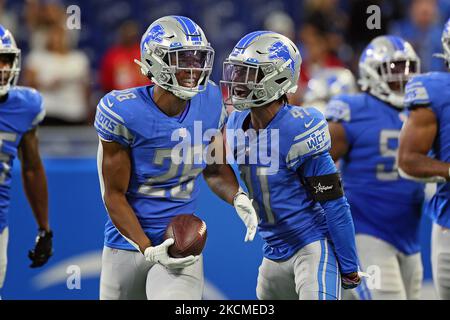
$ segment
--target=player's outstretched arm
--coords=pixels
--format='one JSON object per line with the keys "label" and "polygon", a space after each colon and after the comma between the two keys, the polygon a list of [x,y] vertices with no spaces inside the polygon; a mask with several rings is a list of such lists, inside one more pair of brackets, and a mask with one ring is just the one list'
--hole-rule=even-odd
{"label": "player's outstretched arm", "polygon": [[209,147],[214,148],[215,152],[214,156],[215,160],[210,162],[204,170],[203,173],[204,178],[211,190],[223,200],[234,206],[236,211],[248,230],[247,231],[244,240],[245,242],[253,240],[256,233],[258,222],[258,218],[251,201],[246,193],[242,191],[232,167],[226,163],[225,151],[225,142],[222,138],[213,139]]}
{"label": "player's outstretched arm", "polygon": [[115,142],[108,142],[101,140],[102,154],[99,154],[101,162],[102,176],[104,187],[103,199],[109,215],[113,223],[118,230],[135,248],[144,253],[146,248],[151,246],[151,242],[143,230],[138,220],[136,215],[126,199],[126,194],[130,180],[131,168],[131,162],[128,149]]}
{"label": "player's outstretched arm", "polygon": [[352,288],[357,286],[360,281],[358,274],[358,261],[356,248],[354,227],[349,205],[344,195],[341,184],[341,180],[331,157],[328,153],[323,153],[317,156],[311,157],[305,161],[303,165],[298,170],[299,177],[305,185],[313,199],[321,204],[325,212],[329,234],[333,243],[342,276],[342,283],[344,288]]}
{"label": "player's outstretched arm", "polygon": [[433,111],[428,108],[418,108],[411,111],[409,118],[403,127],[400,136],[399,155],[399,172],[402,177],[425,182],[450,180],[450,163],[443,162],[429,157],[427,155],[433,145],[437,132],[438,125]]}
{"label": "player's outstretched arm", "polygon": [[41,160],[39,152],[36,128],[25,134],[22,138],[19,148],[19,156],[21,163],[21,168],[24,190],[38,226],[38,236],[36,240],[35,248],[29,252],[29,256],[32,261],[31,267],[40,267],[46,263],[53,253],[52,244],[52,239],[53,235],[50,229],[48,213],[48,193],[47,182],[44,167]]}

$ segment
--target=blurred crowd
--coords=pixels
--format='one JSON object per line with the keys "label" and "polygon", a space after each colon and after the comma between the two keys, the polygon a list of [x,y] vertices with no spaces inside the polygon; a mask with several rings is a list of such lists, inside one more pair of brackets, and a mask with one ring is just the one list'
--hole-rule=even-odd
{"label": "blurred crowd", "polygon": [[[272,30],[284,34],[298,44],[303,58],[299,88],[293,100],[297,104],[301,104],[308,80],[317,72],[329,67],[346,67],[357,75],[358,61],[360,53],[373,37],[384,34],[394,34],[402,37],[413,45],[421,58],[423,72],[444,70],[445,66],[441,60],[432,58],[432,53],[442,52],[440,38],[444,23],[450,16],[450,0],[249,0],[244,2],[237,0],[137,0],[129,1],[117,0],[79,1],[45,0],[8,1],[0,0],[0,23],[11,30],[22,51],[22,69],[20,83],[38,89],[43,94],[47,115],[44,125],[72,125],[91,124],[96,104],[101,96],[111,90],[143,85],[150,82],[140,72],[133,60],[140,58],[139,47],[140,37],[150,23],[161,16],[172,14],[189,16],[202,27],[216,52],[215,68],[212,79],[217,82],[221,75],[221,63],[241,36],[251,31],[262,29]],[[67,11],[67,6],[77,4],[81,10],[81,29],[69,30],[66,22],[71,13]],[[372,5],[380,6],[381,29],[368,29],[367,20],[372,13],[367,13],[367,8]]]}

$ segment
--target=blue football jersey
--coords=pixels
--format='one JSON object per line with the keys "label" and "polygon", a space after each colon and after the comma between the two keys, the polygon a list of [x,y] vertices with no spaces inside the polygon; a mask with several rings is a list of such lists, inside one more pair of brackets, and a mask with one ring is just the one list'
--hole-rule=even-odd
{"label": "blue football jersey", "polygon": [[388,242],[401,251],[409,255],[420,251],[418,233],[422,205],[424,197],[423,185],[418,183],[403,179],[399,176],[397,167],[398,139],[402,125],[407,116],[406,113],[392,107],[371,95],[366,93],[351,95],[338,95],[327,104],[325,115],[328,120],[340,122],[345,129],[346,137],[349,147],[348,154],[339,162],[343,180],[345,193],[350,204],[355,226],[356,233],[368,234]]}
{"label": "blue football jersey", "polygon": [[[159,109],[152,99],[153,86],[146,86],[111,92],[103,97],[97,107],[95,126],[100,139],[119,143],[129,149],[132,164],[130,181],[126,196],[143,229],[154,245],[160,244],[167,226],[171,218],[178,214],[195,213],[196,201],[199,193],[198,184],[199,175],[206,165],[202,155],[211,138],[207,133],[216,133],[226,120],[226,111],[222,106],[221,93],[216,85],[210,82],[206,90],[198,94],[188,102],[184,112],[178,117],[169,117]],[[105,229],[105,245],[112,248],[131,250],[136,250],[118,231],[108,217]],[[179,150],[180,158],[173,157],[173,150]],[[101,169],[98,168],[102,186]]]}
{"label": "blue football jersey", "polygon": [[[405,102],[408,109],[413,109],[419,107],[426,107],[431,108],[436,117],[438,125],[438,131],[432,149],[435,158],[441,161],[450,163],[450,73],[444,72],[434,72],[417,76],[409,81],[406,87],[406,95]],[[436,193],[426,207],[425,212],[433,221],[445,227],[450,228],[450,182],[438,184]]]}
{"label": "blue football jersey", "polygon": [[[326,238],[328,230],[325,213],[320,204],[312,200],[300,179],[297,170],[312,159],[323,157],[328,158],[329,166],[325,165],[318,169],[308,164],[308,170],[315,171],[311,175],[322,175],[337,172],[328,152],[330,145],[330,137],[326,120],[320,112],[313,108],[303,108],[284,104],[266,128],[260,132],[257,137],[251,137],[250,130],[241,130],[247,127],[250,122],[250,109],[242,112],[234,111],[229,117],[226,128],[227,141],[234,158],[238,165],[241,176],[246,185],[260,219],[258,231],[264,241],[263,253],[266,258],[273,260],[284,260],[289,258],[298,250],[309,243]],[[261,150],[256,154],[253,150]],[[241,134],[248,138],[242,139]],[[309,176],[307,171],[304,176]]]}
{"label": "blue football jersey", "polygon": [[41,122],[45,116],[45,112],[43,108],[41,95],[34,89],[18,86],[14,86],[9,90],[6,101],[0,103],[0,233],[7,225],[7,215],[10,202],[11,172],[13,161],[18,153],[18,148],[23,135],[27,132],[31,130]]}

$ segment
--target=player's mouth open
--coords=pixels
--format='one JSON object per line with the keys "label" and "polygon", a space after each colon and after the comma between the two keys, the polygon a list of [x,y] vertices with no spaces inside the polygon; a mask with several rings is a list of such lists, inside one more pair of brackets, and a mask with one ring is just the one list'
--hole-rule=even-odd
{"label": "player's mouth open", "polygon": [[249,93],[249,89],[245,86],[237,86],[233,88],[233,96],[241,98],[243,98],[247,97]]}
{"label": "player's mouth open", "polygon": [[197,85],[198,80],[190,78],[186,79],[184,79],[181,81],[181,85],[185,87],[192,88],[196,87]]}

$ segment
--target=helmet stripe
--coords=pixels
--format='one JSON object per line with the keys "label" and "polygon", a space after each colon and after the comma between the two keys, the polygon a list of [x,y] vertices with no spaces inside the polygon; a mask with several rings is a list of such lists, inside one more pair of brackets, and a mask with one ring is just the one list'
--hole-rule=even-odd
{"label": "helmet stripe", "polygon": [[192,41],[201,41],[200,33],[198,32],[197,25],[190,19],[186,17],[180,16],[174,16],[175,19],[179,22],[187,36],[186,36],[188,41],[190,36],[191,40]]}
{"label": "helmet stripe", "polygon": [[236,48],[245,48],[257,37],[263,34],[270,33],[272,32],[270,31],[256,31],[247,35],[240,40],[235,47]]}
{"label": "helmet stripe", "polygon": [[402,40],[399,38],[395,36],[386,36],[393,45],[396,50],[400,50],[401,51],[405,50],[404,44]]}

